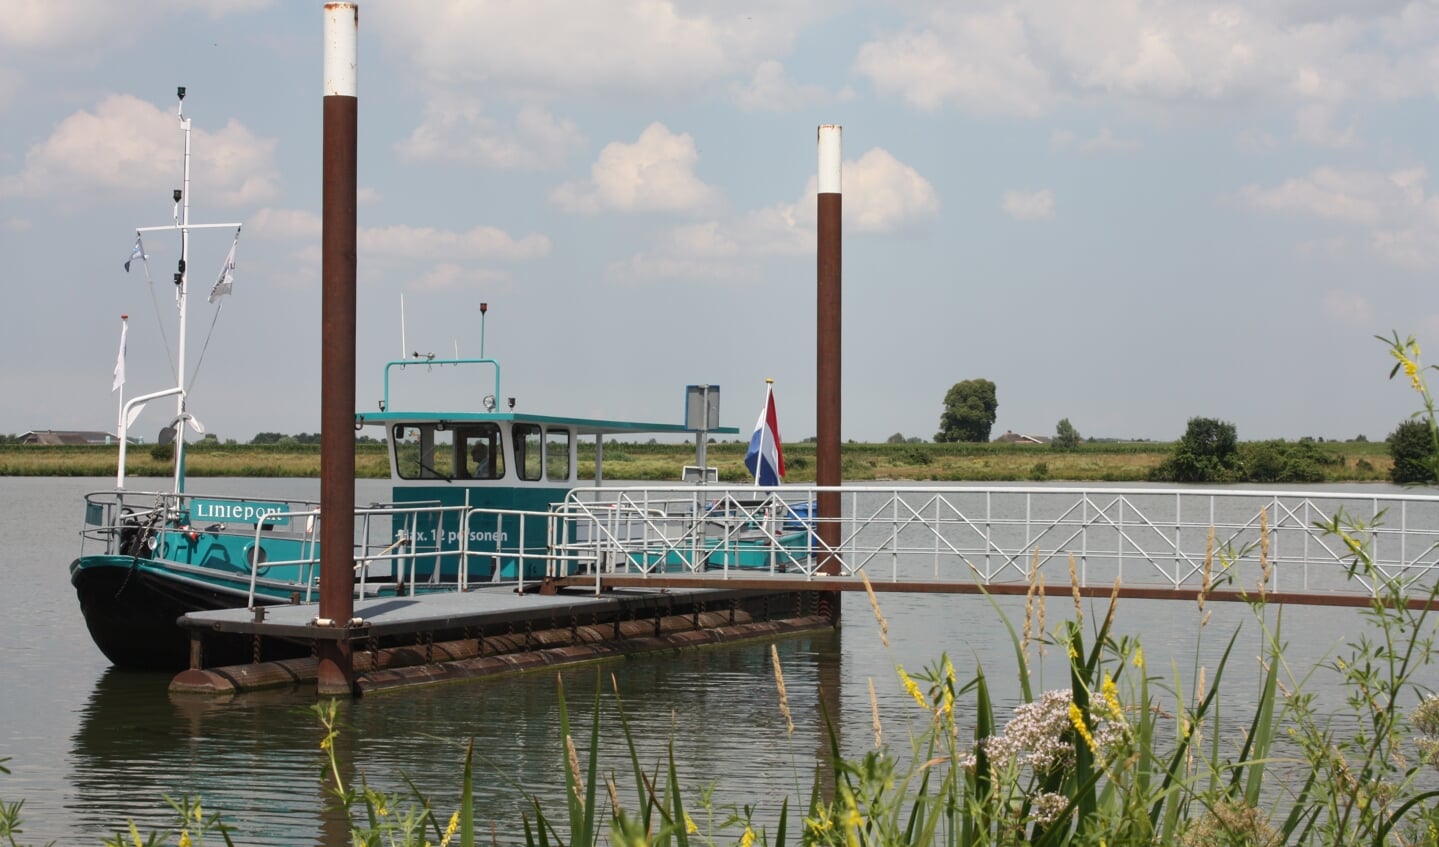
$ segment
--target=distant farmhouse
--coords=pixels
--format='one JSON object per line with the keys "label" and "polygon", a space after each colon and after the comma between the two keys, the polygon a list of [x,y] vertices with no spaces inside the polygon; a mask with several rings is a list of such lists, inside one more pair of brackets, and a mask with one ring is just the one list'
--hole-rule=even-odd
{"label": "distant farmhouse", "polygon": [[[59,430],[32,430],[18,436],[18,442],[22,444],[49,445],[104,445],[117,444],[119,439],[115,434],[99,431]],[[137,439],[131,438],[128,443],[135,444],[140,443]]]}
{"label": "distant farmhouse", "polygon": [[1004,434],[994,439],[994,443],[1019,444],[1046,444],[1051,441],[1050,437],[1044,436],[1035,436],[1006,431]]}

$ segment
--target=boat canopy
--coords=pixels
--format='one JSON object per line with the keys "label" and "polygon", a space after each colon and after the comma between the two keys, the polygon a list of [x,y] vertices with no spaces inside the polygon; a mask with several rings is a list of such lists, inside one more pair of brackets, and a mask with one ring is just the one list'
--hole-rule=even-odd
{"label": "boat canopy", "polygon": [[[601,419],[533,414],[527,412],[499,411],[495,408],[496,398],[500,397],[500,366],[497,360],[485,358],[438,359],[425,357],[417,359],[392,360],[385,365],[384,392],[379,411],[356,412],[356,426],[427,422],[442,424],[491,423],[504,425],[508,429],[519,423],[532,423],[547,427],[564,427],[578,435],[694,434],[701,431],[682,424]],[[447,410],[395,409],[392,402],[391,377],[395,368],[402,370],[423,366],[427,369],[448,366],[485,366],[493,369],[493,391],[483,397],[484,410]],[[723,435],[739,434],[737,427],[714,427],[703,431],[710,434]],[[478,396],[467,393],[457,396]]]}
{"label": "boat canopy", "polygon": [[[392,476],[398,484],[475,480],[485,485],[572,486],[581,477],[603,478],[603,440],[608,436],[665,435],[694,435],[698,446],[708,435],[737,435],[737,427],[717,427],[701,430],[681,424],[560,416],[496,410],[495,398],[500,396],[499,363],[489,359],[426,359],[419,361],[391,361],[386,368],[384,397],[378,411],[356,412],[356,427],[383,426],[390,451]],[[395,409],[392,405],[390,378],[393,367],[416,366],[486,366],[494,369],[493,393],[481,397],[482,410]],[[593,436],[597,449],[584,460],[594,466],[581,472],[578,439]],[[446,396],[458,398],[480,398],[471,385]]]}

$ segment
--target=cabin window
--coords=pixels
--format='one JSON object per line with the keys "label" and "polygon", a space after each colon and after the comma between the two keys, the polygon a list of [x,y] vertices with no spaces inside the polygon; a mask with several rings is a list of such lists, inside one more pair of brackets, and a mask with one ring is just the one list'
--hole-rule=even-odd
{"label": "cabin window", "polygon": [[499,426],[490,422],[457,426],[455,445],[455,467],[464,471],[456,478],[483,479],[498,479],[505,476],[503,442]]}
{"label": "cabin window", "polygon": [[421,425],[397,425],[392,429],[397,475],[405,479],[453,479],[456,469],[455,442],[454,433],[448,426],[441,424],[425,424]]}
{"label": "cabin window", "polygon": [[560,429],[549,429],[546,434],[545,459],[546,478],[552,481],[566,482],[570,480],[571,470],[570,454],[571,434],[568,430]]}
{"label": "cabin window", "polygon": [[513,435],[515,459],[515,466],[520,477],[529,481],[539,481],[542,477],[542,445],[543,447],[541,428],[534,424],[516,424],[513,429]]}

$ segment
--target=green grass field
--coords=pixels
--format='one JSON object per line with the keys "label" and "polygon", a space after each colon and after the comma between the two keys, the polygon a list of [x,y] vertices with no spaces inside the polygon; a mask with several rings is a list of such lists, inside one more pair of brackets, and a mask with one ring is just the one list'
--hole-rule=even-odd
{"label": "green grass field", "polygon": [[[944,481],[1141,481],[1173,451],[1169,442],[1083,444],[1075,450],[1059,451],[1045,445],[983,444],[845,444],[842,448],[842,473],[845,480]],[[320,468],[320,448],[313,445],[233,445],[200,443],[187,446],[187,477],[318,477]],[[0,445],[0,476],[109,476],[115,474],[118,450],[112,446]],[[684,465],[694,463],[693,444],[632,444],[611,442],[605,445],[605,476],[610,480],[678,481]],[[1386,481],[1392,464],[1384,442],[1325,442],[1314,446],[1330,460],[1322,466],[1326,481]],[[741,482],[748,476],[743,464],[744,442],[709,444],[706,457],[724,481]],[[171,462],[152,446],[137,446],[127,452],[127,475],[162,477],[171,474]],[[815,443],[785,444],[787,480],[795,484],[815,481]],[[362,478],[388,478],[388,460],[383,445],[357,445],[355,474]],[[594,445],[582,441],[581,456],[592,455]]]}

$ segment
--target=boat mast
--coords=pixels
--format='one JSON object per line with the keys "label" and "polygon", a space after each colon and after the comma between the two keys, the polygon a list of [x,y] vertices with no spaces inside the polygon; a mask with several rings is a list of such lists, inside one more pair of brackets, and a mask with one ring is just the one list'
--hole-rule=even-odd
{"label": "boat mast", "polygon": [[[180,258],[173,278],[176,289],[179,332],[176,368],[176,386],[171,389],[134,398],[125,405],[124,421],[128,421],[146,401],[173,394],[176,396],[176,414],[173,423],[175,451],[173,482],[175,493],[184,493],[184,427],[192,421],[187,409],[187,397],[185,385],[186,369],[187,315],[189,232],[194,229],[234,228],[239,233],[242,223],[191,224],[189,220],[189,191],[191,156],[191,120],[183,115],[183,103],[186,93],[184,85],[176,88],[179,101],[177,117],[184,136],[182,187],[172,192],[176,206],[172,225],[136,228],[137,236],[146,232],[178,231],[181,239]],[[123,442],[119,477],[123,481]]]}
{"label": "boat mast", "polygon": [[184,144],[182,186],[175,196],[180,212],[177,222],[180,229],[181,248],[178,269],[176,277],[179,319],[178,358],[178,382],[181,390],[176,396],[174,479],[174,489],[176,493],[184,493],[184,432],[187,401],[184,386],[186,370],[188,253],[189,237],[189,191],[191,156],[191,121],[183,115],[183,101],[187,90],[182,86],[177,88],[177,117],[184,136]]}

